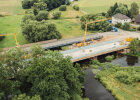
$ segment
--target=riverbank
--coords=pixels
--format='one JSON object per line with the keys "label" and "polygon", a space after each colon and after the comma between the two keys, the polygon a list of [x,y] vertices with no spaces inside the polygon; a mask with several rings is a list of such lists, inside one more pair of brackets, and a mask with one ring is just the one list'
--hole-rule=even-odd
{"label": "riverbank", "polygon": [[96,76],[96,78],[100,80],[101,83],[105,86],[107,90],[111,91],[112,95],[114,95],[117,100],[140,100],[140,81],[139,83],[140,79],[139,77],[140,75],[140,67],[116,67],[118,68],[113,68],[112,70],[112,68],[99,72]]}
{"label": "riverbank", "polygon": [[[84,86],[85,86],[85,96],[90,99],[89,100],[110,100],[111,97],[111,100],[115,100],[115,98],[112,96],[112,94],[115,95],[114,92],[112,93],[111,92],[107,92],[111,90],[107,90],[109,88],[105,87],[106,86],[106,83],[105,84],[99,81],[98,79],[95,79],[95,75],[98,70],[95,71],[95,72],[92,72],[93,70],[91,68],[88,68],[85,71],[86,72],[86,76],[85,76],[85,83],[84,83]],[[121,66],[121,68],[123,67],[124,69],[126,66],[140,66],[140,59],[138,57],[134,57],[134,56],[127,56],[127,55],[119,54],[116,52],[104,55],[98,57],[98,60],[103,63],[106,62],[105,57],[109,55],[114,55],[114,60],[111,63],[115,65]],[[111,82],[114,82],[112,81],[115,78],[111,79],[111,77],[107,77],[107,79],[106,79],[106,76],[103,77],[104,80],[106,79],[106,82],[110,84],[108,84],[109,86],[112,85],[114,87],[114,90],[116,90],[116,87],[114,86],[114,83],[113,84]],[[81,66],[86,67],[86,66],[91,66],[91,60],[84,60],[84,61],[79,62],[81,64]],[[132,89],[133,86],[130,85],[130,87],[128,87],[128,91],[131,91],[130,89]],[[120,91],[120,94],[122,93],[123,90],[121,91],[121,87],[120,90],[118,89],[118,93]],[[137,90],[132,90],[134,93],[135,91],[140,91],[140,90],[137,89]],[[126,86],[124,85],[123,86],[127,87],[127,86],[129,86],[129,85],[126,85]],[[123,99],[119,99],[119,100],[123,100]],[[133,68],[133,67],[130,67],[130,68]],[[130,99],[128,99],[129,100],[131,99],[131,96]],[[124,99],[124,100],[127,100],[127,99]],[[117,80],[116,82],[118,82]],[[124,92],[123,94],[125,94]],[[106,96],[104,96],[106,94]],[[104,97],[103,99],[102,97]],[[111,76],[111,75],[108,75]],[[131,88],[129,89],[129,88]],[[106,98],[108,98],[106,99]],[[116,84],[116,83],[115,83]],[[138,86],[139,87],[139,86]],[[127,88],[126,88],[127,89]],[[139,94],[139,93],[138,93]],[[131,95],[132,96],[132,95]],[[121,96],[122,97],[122,96]],[[113,99],[112,98],[113,98]],[[133,99],[132,99],[133,100]],[[137,100],[137,99],[136,100]]]}

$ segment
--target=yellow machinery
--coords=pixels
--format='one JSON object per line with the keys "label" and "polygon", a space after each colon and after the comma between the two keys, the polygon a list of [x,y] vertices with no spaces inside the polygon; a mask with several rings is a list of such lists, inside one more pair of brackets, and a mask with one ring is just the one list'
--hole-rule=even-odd
{"label": "yellow machinery", "polygon": [[[77,47],[86,46],[84,45],[89,45],[91,43],[88,42],[87,44],[86,41],[87,29],[88,24],[99,22],[104,21],[111,19],[112,18],[106,18],[104,19],[97,20],[90,22],[86,22],[85,24],[85,28],[84,41],[75,45],[79,46]],[[94,41],[93,39],[92,42]]]}
{"label": "yellow machinery", "polygon": [[135,38],[129,37],[131,38],[126,38],[126,42],[130,42]]}
{"label": "yellow machinery", "polygon": [[137,32],[138,28],[138,27],[131,26],[130,28],[132,29],[136,29]]}
{"label": "yellow machinery", "polygon": [[13,35],[15,39],[17,47],[19,48],[19,43],[18,45],[16,34],[14,33],[11,33],[7,34],[0,34],[0,36],[8,36]]}

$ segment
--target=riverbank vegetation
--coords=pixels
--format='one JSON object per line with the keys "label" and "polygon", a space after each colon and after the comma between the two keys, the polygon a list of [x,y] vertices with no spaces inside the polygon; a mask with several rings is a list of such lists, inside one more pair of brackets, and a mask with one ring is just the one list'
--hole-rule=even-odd
{"label": "riverbank vegetation", "polygon": [[140,56],[140,40],[137,38],[136,38],[132,40],[129,45],[130,52],[126,54],[133,56]]}
{"label": "riverbank vegetation", "polygon": [[[97,61],[93,61],[91,67],[93,68],[93,72],[97,75],[95,76],[98,80],[102,81],[101,82],[106,88],[108,90],[112,93],[113,96],[119,100],[139,100],[140,98],[140,76],[139,78],[140,74],[140,67],[121,67],[118,65],[112,65],[112,64],[107,62],[105,63],[101,63]],[[100,67],[100,71],[99,69]]]}
{"label": "riverbank vegetation", "polygon": [[[18,100],[15,98],[30,98],[27,100],[78,100],[82,100],[81,96],[82,94],[81,88],[84,81],[84,74],[82,70],[78,64],[73,65],[73,64],[70,57],[65,57],[64,59],[63,55],[56,51],[44,51],[44,49],[38,46],[34,46],[31,51],[33,52],[27,52],[20,49],[12,49],[0,55],[0,100],[9,99],[14,98],[11,100]],[[31,98],[37,98],[35,99],[29,99]]]}

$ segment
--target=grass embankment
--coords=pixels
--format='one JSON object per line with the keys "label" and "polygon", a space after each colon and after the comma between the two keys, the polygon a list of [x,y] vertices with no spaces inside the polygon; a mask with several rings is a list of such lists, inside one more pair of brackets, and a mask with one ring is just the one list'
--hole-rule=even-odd
{"label": "grass embankment", "polygon": [[[104,71],[103,70],[100,74],[101,77],[99,78],[100,80],[105,86],[110,92],[111,90],[112,95],[114,95],[117,99],[122,100],[140,100],[140,82],[133,83],[135,84],[135,87],[133,84],[129,84],[127,85],[123,83],[122,83],[115,78],[115,74],[119,71],[121,71],[125,72],[129,74],[128,70],[131,70],[132,72],[133,73],[133,71],[134,69],[138,71],[140,68],[140,67],[136,67],[136,69],[133,67],[128,67],[126,68],[117,68],[117,70],[116,71],[112,71],[112,69],[108,69]],[[135,74],[131,74],[132,77],[133,75]]]}
{"label": "grass embankment", "polygon": [[80,0],[77,2],[75,3],[79,3],[78,4],[82,10],[88,13],[93,13],[94,14],[104,12],[106,12],[109,8],[111,6],[115,3],[117,2],[120,3],[124,3],[128,5],[129,6],[130,6],[132,2],[137,2],[140,7],[140,1],[138,0]]}

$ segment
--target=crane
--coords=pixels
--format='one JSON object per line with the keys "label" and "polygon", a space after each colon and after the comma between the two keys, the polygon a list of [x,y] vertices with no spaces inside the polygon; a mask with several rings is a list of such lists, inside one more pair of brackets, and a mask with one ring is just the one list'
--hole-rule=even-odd
{"label": "crane", "polygon": [[[84,41],[82,42],[77,44],[78,47],[85,46],[86,45],[86,41],[87,29],[88,24],[99,22],[109,20],[113,18],[106,18],[104,19],[96,20],[91,22],[87,22],[87,20],[85,24],[85,28]],[[89,43],[88,42],[88,44],[89,44]]]}
{"label": "crane", "polygon": [[16,44],[19,49],[19,46],[16,35],[15,33],[11,33],[7,34],[0,34],[0,36],[7,36],[14,35],[14,36],[16,43]]}

